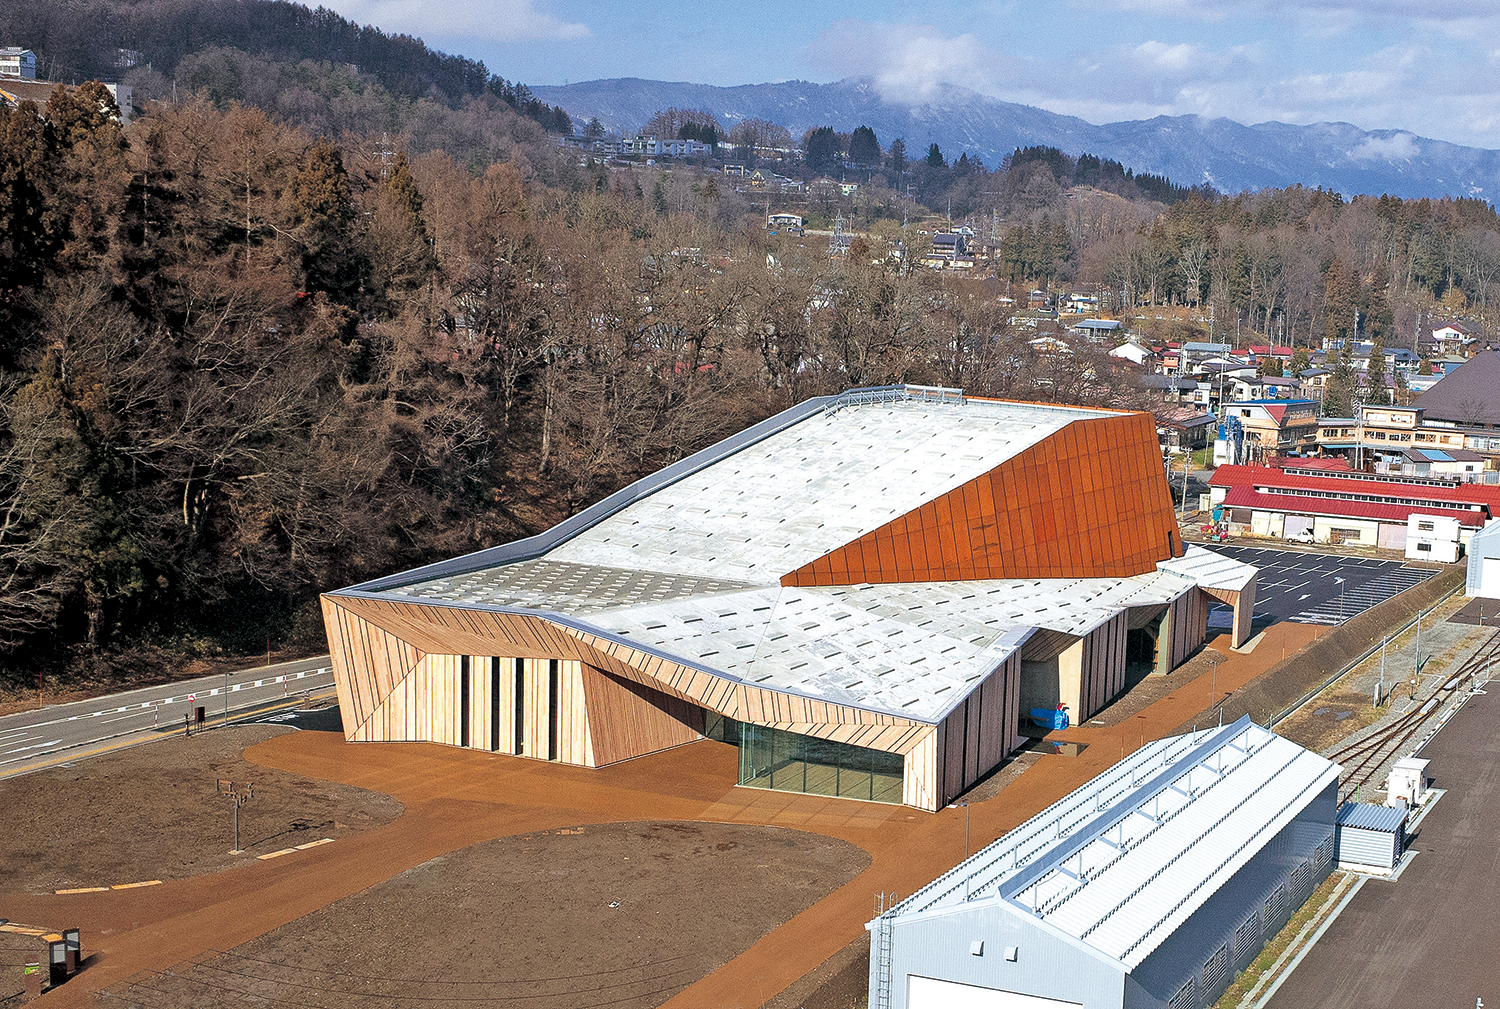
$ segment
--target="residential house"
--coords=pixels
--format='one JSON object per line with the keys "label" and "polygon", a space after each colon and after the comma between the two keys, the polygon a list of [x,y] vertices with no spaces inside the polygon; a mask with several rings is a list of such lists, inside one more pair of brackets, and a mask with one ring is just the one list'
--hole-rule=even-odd
{"label": "residential house", "polygon": [[36,79],[36,55],[32,50],[11,46],[0,47],[0,77],[11,77],[29,79]]}
{"label": "residential house", "polygon": [[1452,373],[1465,364],[1469,358],[1456,354],[1447,354],[1430,359],[1429,363],[1433,374],[1440,378]]}
{"label": "residential house", "polygon": [[1233,401],[1247,401],[1265,398],[1270,399],[1285,399],[1294,398],[1300,390],[1300,384],[1296,379],[1273,376],[1245,375],[1243,371],[1234,373],[1230,379]]}
{"label": "residential house", "polygon": [[1459,351],[1475,342],[1475,338],[1471,330],[1460,322],[1450,322],[1433,328],[1431,338],[1445,353]]}
{"label": "residential house", "polygon": [[1214,431],[1216,419],[1213,415],[1188,408],[1177,408],[1156,411],[1158,437],[1162,446],[1171,451],[1196,451],[1206,448]]}
{"label": "residential house", "polygon": [[1197,389],[1197,383],[1192,380],[1165,374],[1145,374],[1136,378],[1142,388],[1156,392],[1164,402],[1177,404],[1193,402],[1193,396]]}
{"label": "residential house", "polygon": [[1156,356],[1151,350],[1133,341],[1128,341],[1109,351],[1109,356],[1118,359],[1127,361],[1138,367],[1147,367],[1155,360]]}
{"label": "residential house", "polygon": [[1463,449],[1420,449],[1412,448],[1403,453],[1399,464],[1388,464],[1384,470],[1378,464],[1375,472],[1398,472],[1404,475],[1441,478],[1462,482],[1474,482],[1483,478],[1489,459],[1482,454]]}
{"label": "residential house", "polygon": [[1245,356],[1250,362],[1262,367],[1269,363],[1275,363],[1281,365],[1283,369],[1289,364],[1294,354],[1293,348],[1286,346],[1260,345],[1251,345],[1246,348],[1241,356]]}
{"label": "residential house", "polygon": [[1247,455],[1252,458],[1265,458],[1272,454],[1284,454],[1316,445],[1318,425],[1316,401],[1304,399],[1298,400],[1262,399],[1224,404],[1220,414],[1221,418],[1235,417],[1243,430]]}
{"label": "residential house", "polygon": [[1232,348],[1226,343],[1198,342],[1190,341],[1182,344],[1183,361],[1184,367],[1191,367],[1208,358],[1225,356],[1230,354]]}
{"label": "residential house", "polygon": [[[28,100],[40,107],[45,106],[55,91],[68,89],[69,85],[63,83],[19,77],[0,77],[0,101],[13,108]],[[119,121],[127,126],[131,119],[133,94],[130,85],[119,83],[101,82],[116,102]]]}
{"label": "residential house", "polygon": [[[1122,324],[1119,320],[1097,319],[1085,319],[1074,323],[1070,327],[1074,332],[1083,337],[1097,341],[1107,337],[1114,337],[1121,334]],[[1141,347],[1148,355],[1152,352]]]}

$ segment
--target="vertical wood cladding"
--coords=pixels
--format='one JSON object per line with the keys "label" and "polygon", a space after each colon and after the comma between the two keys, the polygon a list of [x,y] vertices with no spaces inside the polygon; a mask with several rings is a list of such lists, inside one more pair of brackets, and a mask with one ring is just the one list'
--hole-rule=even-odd
{"label": "vertical wood cladding", "polygon": [[[333,650],[333,665],[351,741],[428,741],[462,746],[466,718],[470,747],[586,766],[600,766],[700,739],[707,709],[801,734],[904,755],[904,802],[933,811],[994,767],[1018,745],[1020,656],[1014,655],[984,679],[942,724],[935,725],[728,680],[592,635],[551,625],[541,618],[381,600],[324,597],[323,604]],[[434,650],[425,653],[397,635],[396,630],[416,636]],[[465,650],[441,651],[446,633]],[[554,649],[550,654],[532,654],[543,644]],[[510,651],[515,641],[523,644],[523,655]]]}
{"label": "vertical wood cladding", "polygon": [[593,740],[587,764],[601,766],[696,740],[704,729],[704,714],[702,708],[667,694],[588,666],[582,666],[579,683]]}
{"label": "vertical wood cladding", "polygon": [[[937,783],[930,796],[935,805],[927,808],[939,808],[971,787],[994,768],[1019,745],[1019,701],[1020,655],[1018,651],[988,675],[942,722],[933,736],[936,750],[932,758],[933,768],[938,772]],[[927,755],[915,752],[908,756],[908,764]]]}
{"label": "vertical wood cladding", "polygon": [[1125,577],[1152,571],[1158,561],[1183,553],[1162,468],[1154,421],[1147,413],[1078,420],[987,473],[782,577],[783,586],[811,586],[1011,578]]}

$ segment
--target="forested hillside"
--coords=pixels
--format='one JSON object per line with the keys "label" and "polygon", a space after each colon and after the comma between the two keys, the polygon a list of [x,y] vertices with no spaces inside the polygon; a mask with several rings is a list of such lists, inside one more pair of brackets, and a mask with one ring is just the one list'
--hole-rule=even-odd
{"label": "forested hillside", "polygon": [[0,40],[36,51],[41,77],[72,83],[93,79],[131,83],[139,103],[202,91],[222,107],[233,100],[258,106],[323,136],[377,130],[436,135],[457,157],[486,161],[509,152],[498,148],[496,138],[508,132],[483,122],[507,109],[551,132],[572,133],[572,123],[564,110],[538,101],[525,86],[495,75],[479,61],[431,50],[419,39],[362,26],[327,9],[279,0],[20,0],[0,10]]}
{"label": "forested hillside", "polygon": [[[420,145],[375,131],[331,140],[256,109],[199,96],[150,103],[126,130],[111,119],[107,92],[92,84],[56,95],[49,107],[0,111],[0,495],[0,662],[10,683],[34,683],[38,666],[66,675],[109,675],[135,656],[253,647],[316,627],[316,592],[535,532],[634,479],[799,400],[853,386],[908,382],[962,387],[975,394],[1096,404],[1149,405],[1097,347],[1060,354],[1035,342],[1047,324],[1013,315],[1004,281],[914,267],[930,238],[899,220],[925,212],[880,190],[809,211],[844,214],[854,236],[846,257],[830,256],[825,239],[767,234],[759,207],[701,166],[581,167],[576,154],[515,138],[493,164],[453,157],[437,132]],[[1009,171],[962,168],[980,228],[997,226],[1003,239],[999,272],[1013,284],[1092,284],[1130,292],[1129,313],[1169,300],[1212,306],[1219,330],[1283,334],[1300,345],[1346,332],[1358,307],[1364,333],[1403,341],[1419,316],[1457,311],[1492,334],[1490,287],[1500,270],[1500,227],[1490,206],[1473,201],[1344,200],[1323,191],[1292,189],[1229,197],[1174,193],[1171,205],[1075,185],[1080,166],[1035,156]],[[514,123],[505,109],[477,124]]]}

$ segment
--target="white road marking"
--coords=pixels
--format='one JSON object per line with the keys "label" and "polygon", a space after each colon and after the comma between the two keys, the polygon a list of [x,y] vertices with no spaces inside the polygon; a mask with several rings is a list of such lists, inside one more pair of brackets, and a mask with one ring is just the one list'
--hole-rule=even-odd
{"label": "white road marking", "polygon": [[37,749],[60,744],[63,740],[59,739],[48,742],[37,743],[11,750],[5,751],[3,755],[18,753],[28,750]]}
{"label": "white road marking", "polygon": [[137,711],[114,718],[104,720],[103,724],[107,724],[127,719],[140,717],[146,713],[144,712]]}

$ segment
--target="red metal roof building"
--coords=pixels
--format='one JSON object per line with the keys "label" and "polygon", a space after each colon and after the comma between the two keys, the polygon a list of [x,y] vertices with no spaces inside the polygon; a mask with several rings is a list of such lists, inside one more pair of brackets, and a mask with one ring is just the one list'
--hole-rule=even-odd
{"label": "red metal roof building", "polygon": [[1465,539],[1500,515],[1500,487],[1312,468],[1274,468],[1258,466],[1219,466],[1210,481],[1212,503],[1223,508],[1232,526],[1248,527],[1249,534],[1291,539],[1310,533],[1320,542],[1353,542],[1396,549],[1404,546],[1407,527],[1413,515],[1457,518]]}

